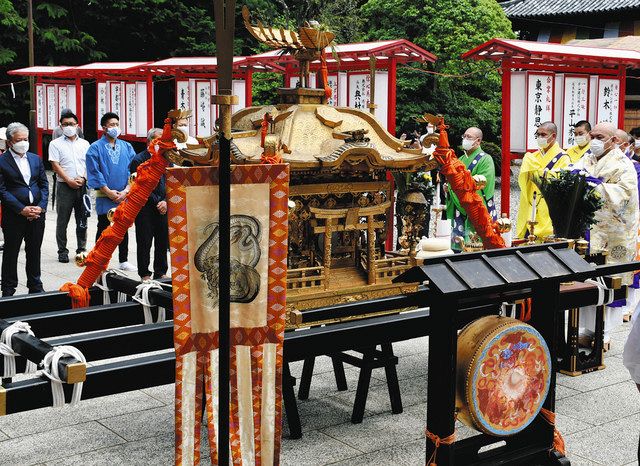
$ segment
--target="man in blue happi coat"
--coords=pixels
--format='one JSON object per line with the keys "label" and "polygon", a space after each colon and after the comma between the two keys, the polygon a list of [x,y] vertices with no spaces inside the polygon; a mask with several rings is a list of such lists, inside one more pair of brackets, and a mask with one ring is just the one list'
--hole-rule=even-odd
{"label": "man in blue happi coat", "polygon": [[[130,143],[119,139],[121,132],[118,115],[108,111],[102,117],[100,122],[103,132],[102,137],[90,145],[86,155],[87,175],[87,182],[89,187],[96,190],[96,210],[98,218],[96,241],[110,223],[107,215],[110,209],[115,207],[124,200],[129,189],[128,183],[129,175],[129,165],[136,153]],[[119,269],[126,271],[137,271],[136,267],[128,262],[128,232],[119,245]]]}

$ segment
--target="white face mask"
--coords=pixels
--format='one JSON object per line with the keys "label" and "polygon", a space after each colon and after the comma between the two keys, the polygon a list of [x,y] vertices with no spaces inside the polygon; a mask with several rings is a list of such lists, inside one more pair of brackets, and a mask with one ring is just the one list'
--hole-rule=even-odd
{"label": "white face mask", "polygon": [[539,148],[541,149],[545,149],[549,146],[549,142],[547,137],[537,137],[536,141]]}
{"label": "white face mask", "polygon": [[65,126],[63,127],[62,128],[63,134],[67,137],[72,137],[76,135],[77,134],[77,130],[76,126]]}
{"label": "white face mask", "polygon": [[605,143],[610,140],[605,141],[599,140],[594,138],[591,142],[591,152],[597,157],[599,157],[604,153],[605,149]]}
{"label": "white face mask", "polygon": [[640,139],[635,139],[634,142],[634,146],[636,149],[640,148]]}
{"label": "white face mask", "polygon": [[428,125],[427,128],[427,134],[433,134],[434,132],[434,127],[430,125]]}
{"label": "white face mask", "polygon": [[588,142],[587,136],[585,135],[578,135],[576,136],[575,137],[575,141],[577,145],[581,147],[585,146]]}
{"label": "white face mask", "polygon": [[188,137],[189,135],[189,127],[187,126],[179,126],[176,128],[180,130]]}
{"label": "white face mask", "polygon": [[29,147],[29,142],[27,141],[21,141],[14,143],[11,148],[15,153],[20,154],[24,154],[28,151]]}
{"label": "white face mask", "polygon": [[471,140],[466,138],[463,138],[462,143],[462,148],[466,151],[472,150],[471,149],[475,143],[475,140]]}

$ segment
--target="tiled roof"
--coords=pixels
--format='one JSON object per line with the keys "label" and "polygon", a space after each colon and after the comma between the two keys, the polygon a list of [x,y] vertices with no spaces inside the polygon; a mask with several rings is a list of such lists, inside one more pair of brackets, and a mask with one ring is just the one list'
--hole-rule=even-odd
{"label": "tiled roof", "polygon": [[640,0],[535,0],[509,0],[501,3],[503,9],[509,18],[519,18],[587,13],[602,13],[640,8]]}

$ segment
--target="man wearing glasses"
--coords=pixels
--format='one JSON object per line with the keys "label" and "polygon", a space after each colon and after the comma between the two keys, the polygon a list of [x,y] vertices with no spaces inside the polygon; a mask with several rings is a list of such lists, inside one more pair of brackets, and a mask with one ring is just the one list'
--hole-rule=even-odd
{"label": "man wearing glasses", "polygon": [[71,112],[61,114],[60,122],[64,135],[51,141],[49,148],[49,160],[57,176],[57,201],[56,205],[57,211],[56,237],[58,249],[58,261],[62,263],[69,263],[67,244],[67,227],[72,212],[74,212],[76,225],[76,237],[77,243],[76,254],[86,250],[87,230],[87,213],[83,201],[83,197],[86,192],[86,154],[90,146],[88,142],[80,137],[77,132],[78,124],[77,116]]}

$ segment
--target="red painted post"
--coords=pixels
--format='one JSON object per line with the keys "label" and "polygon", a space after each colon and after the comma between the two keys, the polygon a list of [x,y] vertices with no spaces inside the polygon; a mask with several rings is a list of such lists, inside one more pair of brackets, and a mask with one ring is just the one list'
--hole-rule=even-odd
{"label": "red painted post", "polygon": [[389,60],[388,77],[388,102],[387,125],[387,129],[391,134],[395,136],[396,124],[396,83],[397,79],[396,70],[397,59],[393,57]]}
{"label": "red painted post", "polygon": [[252,81],[253,69],[248,67],[245,74],[245,107],[252,107]]}
{"label": "red painted post", "polygon": [[82,127],[83,117],[83,110],[82,91],[82,87],[81,78],[77,77],[75,79],[75,85],[76,107],[76,114],[78,118],[78,125]]}
{"label": "red painted post", "polygon": [[501,65],[502,75],[502,120],[501,124],[502,146],[501,179],[501,212],[510,215],[510,164],[511,160],[510,143],[510,110],[511,88],[511,62],[508,60],[503,60]]}
{"label": "red painted post", "polygon": [[626,87],[626,66],[621,65],[618,70],[619,70],[618,75],[620,78],[620,90],[619,105],[618,128],[625,129],[624,125],[625,123],[625,109]]}
{"label": "red painted post", "polygon": [[[387,116],[387,129],[391,134],[395,136],[396,118],[396,58],[391,58],[389,63],[388,74],[388,100],[387,105],[388,109]],[[387,236],[385,245],[387,250],[394,250],[393,236],[395,231],[394,224],[395,213],[394,208],[394,198],[395,184],[391,172],[387,171],[386,177],[390,184],[391,188],[391,206],[389,210],[389,215],[387,219],[387,225],[391,226],[387,231]]]}
{"label": "red painted post", "polygon": [[146,80],[146,85],[147,91],[146,95],[147,107],[147,131],[154,126],[154,120],[153,97],[153,76],[150,74],[148,74]]}
{"label": "red painted post", "polygon": [[37,152],[41,159],[42,157],[43,159],[43,130],[39,128],[36,128],[37,142]]}

